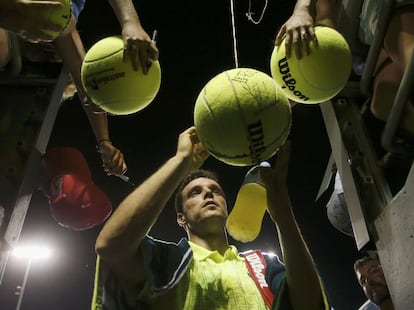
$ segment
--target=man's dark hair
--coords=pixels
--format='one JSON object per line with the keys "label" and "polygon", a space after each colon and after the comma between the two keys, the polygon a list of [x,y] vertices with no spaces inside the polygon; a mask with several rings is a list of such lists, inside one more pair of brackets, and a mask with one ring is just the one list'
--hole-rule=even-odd
{"label": "man's dark hair", "polygon": [[354,266],[354,271],[356,274],[358,270],[368,262],[373,261],[377,261],[379,264],[379,259],[375,257],[367,256],[365,256],[355,261]]}
{"label": "man's dark hair", "polygon": [[219,181],[218,176],[215,172],[207,170],[201,169],[199,169],[192,172],[181,182],[176,191],[175,198],[175,209],[177,213],[181,213],[183,212],[183,208],[182,203],[183,202],[182,191],[186,185],[190,183],[192,181],[199,178],[206,178],[211,179],[217,182],[218,183]]}

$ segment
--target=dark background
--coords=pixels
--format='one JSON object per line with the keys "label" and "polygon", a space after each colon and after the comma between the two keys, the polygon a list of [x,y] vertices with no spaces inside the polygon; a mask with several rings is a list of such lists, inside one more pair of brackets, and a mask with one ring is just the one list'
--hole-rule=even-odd
{"label": "dark background", "polygon": [[[110,135],[113,142],[123,153],[128,165],[128,174],[138,185],[175,153],[178,134],[193,124],[193,108],[196,97],[205,83],[218,73],[235,67],[229,1],[186,1],[135,0],[143,26],[150,35],[157,28],[162,76],[161,88],[155,100],[145,109],[133,115],[109,117]],[[295,215],[312,254],[334,308],[338,310],[355,310],[366,300],[353,274],[352,264],[359,256],[353,239],[336,230],[328,221],[325,206],[330,194],[326,193],[319,201],[315,200],[330,153],[330,146],[318,105],[298,105],[293,108],[292,143],[289,182],[290,193]],[[102,226],[81,232],[72,231],[58,225],[50,216],[46,199],[36,191],[27,216],[20,242],[38,240],[48,242],[53,246],[55,254],[48,262],[33,262],[21,309],[89,309],[92,292],[95,260],[94,241]],[[251,67],[270,74],[269,61],[273,46],[273,41],[278,29],[291,13],[295,1],[270,1],[261,23],[256,25],[248,21],[245,15],[249,5],[248,0],[235,1],[235,13],[237,48],[240,67]],[[82,108],[76,98],[63,104],[60,110],[50,142],[54,146],[73,146],[82,151],[88,162],[95,182],[113,201],[114,208],[133,188],[116,177],[109,177],[104,174],[99,155],[95,150],[95,140]],[[106,1],[89,0],[79,19],[78,28],[87,48],[100,39],[110,35],[120,34],[120,27],[110,6]],[[18,298],[14,293],[23,280],[25,262],[11,257],[0,292],[1,310],[14,309]],[[232,205],[248,167],[237,167],[226,165],[211,157],[205,162],[205,167],[218,172],[229,199],[228,206]],[[151,233],[155,237],[175,242],[184,235],[184,231],[177,226],[173,204],[169,203]],[[242,250],[254,247],[279,253],[276,231],[270,220],[266,215],[260,237],[251,243],[244,244],[229,240]],[[256,20],[260,15],[265,1],[253,1],[252,7]]]}

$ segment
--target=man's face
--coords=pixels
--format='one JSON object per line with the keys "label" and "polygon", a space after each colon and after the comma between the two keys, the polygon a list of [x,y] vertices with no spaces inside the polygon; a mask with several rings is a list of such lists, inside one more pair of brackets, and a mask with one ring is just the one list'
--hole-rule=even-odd
{"label": "man's face", "polygon": [[[223,190],[217,182],[211,179],[202,177],[193,180],[184,187],[182,191],[183,210],[183,214],[179,214],[179,220],[183,216],[185,221],[184,225],[189,225],[194,226],[194,224],[201,223],[208,219],[218,219],[219,225],[224,225],[226,219],[228,215],[226,202]],[[183,223],[178,222],[183,226]]]}
{"label": "man's face", "polygon": [[379,305],[386,300],[390,299],[389,291],[387,286],[382,268],[380,264],[377,260],[371,260],[373,261],[368,261],[360,267],[357,271],[357,277],[360,284],[363,289],[365,294],[367,298],[376,304]]}

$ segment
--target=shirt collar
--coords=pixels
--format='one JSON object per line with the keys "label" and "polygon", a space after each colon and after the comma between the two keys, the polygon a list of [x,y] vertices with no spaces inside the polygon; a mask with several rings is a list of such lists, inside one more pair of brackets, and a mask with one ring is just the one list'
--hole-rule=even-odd
{"label": "shirt collar", "polygon": [[237,249],[234,245],[230,245],[224,254],[225,255],[221,255],[218,251],[211,251],[194,243],[190,241],[188,241],[189,244],[193,252],[193,256],[195,260],[200,261],[204,261],[209,258],[216,262],[222,262],[226,260],[236,260],[243,261],[243,258],[239,256],[238,250]]}

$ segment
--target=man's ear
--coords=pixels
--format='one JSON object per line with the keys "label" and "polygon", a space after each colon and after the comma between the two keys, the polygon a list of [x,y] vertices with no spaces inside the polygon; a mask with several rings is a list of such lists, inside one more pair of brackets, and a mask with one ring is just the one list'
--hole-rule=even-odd
{"label": "man's ear", "polygon": [[186,217],[185,217],[184,213],[180,213],[182,212],[178,213],[177,214],[177,221],[178,225],[184,228],[185,228],[185,227],[187,223]]}

